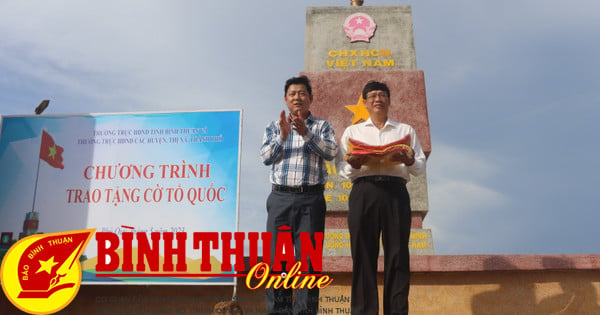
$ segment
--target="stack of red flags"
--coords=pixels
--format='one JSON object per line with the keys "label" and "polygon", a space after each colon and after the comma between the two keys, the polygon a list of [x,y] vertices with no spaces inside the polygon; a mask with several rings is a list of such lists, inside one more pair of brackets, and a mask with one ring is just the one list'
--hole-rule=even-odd
{"label": "stack of red flags", "polygon": [[410,146],[410,135],[408,135],[397,141],[388,144],[376,146],[367,144],[357,140],[351,139],[348,140],[348,152],[345,160],[351,159],[358,156],[362,156],[366,155],[370,158],[367,164],[378,163],[390,163],[395,164],[402,163],[395,159],[390,159],[390,157],[396,154],[402,154],[410,157],[414,157],[414,152]]}

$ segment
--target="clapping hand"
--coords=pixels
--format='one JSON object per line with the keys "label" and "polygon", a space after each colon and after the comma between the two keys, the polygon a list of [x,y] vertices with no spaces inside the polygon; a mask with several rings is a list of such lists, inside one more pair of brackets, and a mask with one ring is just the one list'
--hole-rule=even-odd
{"label": "clapping hand", "polygon": [[308,129],[304,121],[300,115],[299,116],[300,111],[299,110],[290,114],[289,119],[292,125],[292,129],[296,130],[299,134],[303,136],[307,133]]}
{"label": "clapping hand", "polygon": [[291,123],[290,119],[286,115],[285,110],[282,110],[280,114],[279,127],[280,125],[281,134],[281,136],[285,141],[287,138],[291,132]]}

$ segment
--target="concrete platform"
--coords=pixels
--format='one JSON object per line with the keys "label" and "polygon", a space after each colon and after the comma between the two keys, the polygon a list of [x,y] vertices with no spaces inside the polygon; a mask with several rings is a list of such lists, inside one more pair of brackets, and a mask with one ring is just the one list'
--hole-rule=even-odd
{"label": "concrete platform", "polygon": [[[430,256],[412,256],[411,261],[412,274],[410,300],[412,314],[600,314],[600,255],[434,255]],[[58,314],[211,314],[212,307],[219,301],[231,299],[232,287],[216,286],[158,286],[136,285],[125,286],[105,285],[86,285],[81,288],[79,294],[69,306]],[[324,273],[334,278],[333,283],[321,292],[320,314],[349,314],[351,273],[347,266],[349,257],[324,257]],[[264,289],[251,290],[246,287],[241,278],[238,287],[238,295],[245,314],[264,314]],[[2,295],[0,299],[0,314],[22,314]]]}

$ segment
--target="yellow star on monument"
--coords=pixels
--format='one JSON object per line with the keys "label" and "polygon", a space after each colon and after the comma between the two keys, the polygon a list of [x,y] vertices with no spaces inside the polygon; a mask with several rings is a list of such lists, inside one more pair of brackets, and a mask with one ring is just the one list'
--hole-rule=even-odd
{"label": "yellow star on monument", "polygon": [[352,124],[355,124],[360,121],[363,120],[365,121],[369,119],[370,116],[364,104],[364,101],[361,95],[357,104],[355,105],[348,105],[344,106],[355,114],[352,120]]}
{"label": "yellow star on monument", "polygon": [[49,274],[51,274],[51,271],[53,267],[54,266],[59,263],[58,262],[54,262],[54,256],[51,257],[51,258],[46,261],[39,260],[41,266],[40,267],[36,272],[36,274],[40,272],[45,271]]}
{"label": "yellow star on monument", "polygon": [[56,152],[56,147],[54,146],[50,147],[49,148],[50,151],[48,156],[53,159],[55,158]]}

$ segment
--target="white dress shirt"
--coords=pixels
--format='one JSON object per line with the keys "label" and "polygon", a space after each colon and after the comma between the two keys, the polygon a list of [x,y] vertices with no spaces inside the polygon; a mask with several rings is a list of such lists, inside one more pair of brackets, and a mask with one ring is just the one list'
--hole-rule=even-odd
{"label": "white dress shirt", "polygon": [[[393,121],[388,118],[383,128],[377,128],[370,118],[367,121],[347,127],[340,140],[337,166],[339,175],[352,180],[364,176],[381,175],[401,177],[408,182],[410,179],[410,174],[417,176],[424,173],[426,165],[426,158],[419,142],[415,131],[410,125]],[[374,164],[364,165],[359,169],[355,169],[348,163],[343,158],[348,149],[348,139],[350,138],[371,145],[385,145],[399,140],[405,137],[407,134],[410,135],[410,145],[414,152],[415,163],[408,167],[403,163],[391,165],[387,164]]]}

